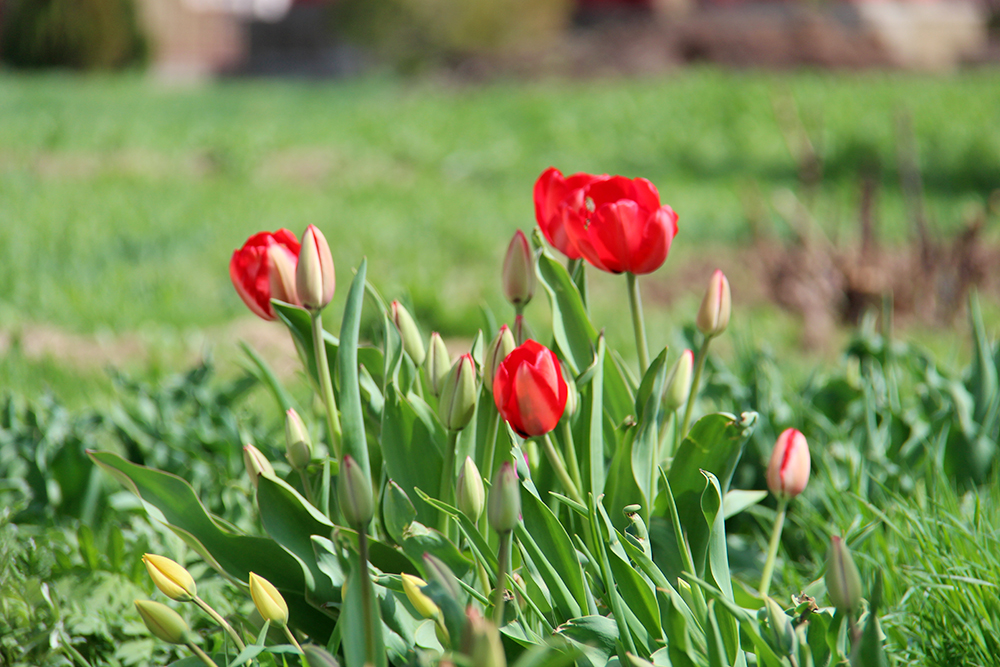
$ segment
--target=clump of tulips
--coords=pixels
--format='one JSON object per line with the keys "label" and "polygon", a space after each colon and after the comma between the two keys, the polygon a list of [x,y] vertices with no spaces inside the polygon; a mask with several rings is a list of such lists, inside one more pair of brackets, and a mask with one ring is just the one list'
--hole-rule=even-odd
{"label": "clump of tulips", "polygon": [[[767,493],[730,495],[730,482],[757,417],[710,412],[699,390],[711,341],[726,332],[731,316],[731,286],[722,271],[714,271],[698,312],[690,314],[700,334],[700,349],[649,353],[638,278],[663,266],[678,230],[678,216],[645,178],[563,173],[551,167],[534,184],[537,234],[515,233],[499,268],[499,286],[512,308],[507,319],[454,355],[439,333],[426,333],[404,303],[384,299],[360,262],[348,290],[338,336],[324,328],[336,284],[332,253],[320,229],[309,225],[300,242],[289,230],[257,233],[231,256],[230,274],[237,293],[256,316],[279,322],[289,331],[320,404],[322,428],[310,428],[311,405],[295,405],[263,360],[251,360],[271,385],[285,419],[285,443],[243,443],[247,493],[259,510],[261,535],[244,534],[207,513],[184,482],[102,451],[90,453],[95,462],[132,486],[209,565],[247,589],[257,611],[255,619],[224,619],[197,596],[193,577],[176,562],[150,554],[145,561],[155,585],[171,600],[194,603],[224,630],[221,652],[244,663],[268,651],[327,666],[337,658],[350,667],[414,664],[626,664],[745,665],[805,664],[806,653],[847,660],[854,644],[879,645],[856,629],[873,616],[862,605],[860,576],[843,541],[834,537],[826,580],[831,607],[786,605],[769,596],[789,504],[808,484],[811,457],[803,434],[791,427],[779,436],[765,477],[778,509],[758,580],[741,587],[756,590],[757,611],[737,604],[728,561],[725,518],[760,502]],[[587,312],[586,271],[624,272],[639,372],[613,353]],[[216,664],[174,610],[158,603],[138,601],[139,612],[155,637],[187,645],[205,664]],[[552,321],[528,323],[524,307],[541,292],[548,298]],[[363,310],[378,329],[375,345],[359,339]],[[287,643],[268,644],[268,627],[279,628]]]}

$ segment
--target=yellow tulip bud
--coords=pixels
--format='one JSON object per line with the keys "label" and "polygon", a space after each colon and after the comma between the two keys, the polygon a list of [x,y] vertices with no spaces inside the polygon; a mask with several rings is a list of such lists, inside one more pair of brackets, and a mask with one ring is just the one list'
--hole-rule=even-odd
{"label": "yellow tulip bud", "polygon": [[249,576],[249,586],[252,599],[261,617],[277,626],[282,627],[287,624],[289,614],[287,604],[276,588],[267,580],[252,572]]}
{"label": "yellow tulip bud", "polygon": [[439,614],[440,610],[438,606],[426,595],[420,590],[427,585],[427,582],[420,578],[409,574],[402,574],[401,576],[403,589],[408,599],[415,609],[425,618],[434,618]]}
{"label": "yellow tulip bud", "polygon": [[178,563],[166,557],[147,553],[142,558],[150,577],[156,586],[164,595],[176,601],[191,601],[197,594],[195,581],[188,571]]}

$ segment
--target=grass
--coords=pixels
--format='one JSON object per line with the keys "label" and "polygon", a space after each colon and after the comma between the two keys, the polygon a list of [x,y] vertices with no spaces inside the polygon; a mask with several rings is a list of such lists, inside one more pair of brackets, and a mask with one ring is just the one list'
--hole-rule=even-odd
{"label": "grass", "polygon": [[[544,167],[648,177],[680,214],[681,231],[666,267],[643,282],[669,289],[678,276],[676,267],[718,248],[736,248],[750,237],[739,195],[747,184],[756,183],[764,194],[797,184],[797,171],[774,116],[774,99],[790,94],[824,157],[824,184],[815,211],[830,235],[854,234],[859,169],[879,163],[884,187],[879,203],[884,236],[898,242],[909,234],[896,172],[896,115],[910,113],[920,149],[929,212],[940,229],[953,229],[969,202],[981,204],[1000,180],[1000,98],[982,93],[1000,84],[1000,73],[981,69],[945,79],[905,74],[782,74],[693,69],[663,78],[640,80],[505,82],[473,86],[374,78],[329,83],[234,80],[203,87],[171,88],[137,77],[0,76],[0,320],[4,328],[41,323],[80,333],[202,330],[246,314],[225,273],[229,254],[255,230],[318,224],[330,239],[342,287],[363,255],[369,257],[369,273],[387,296],[408,298],[424,326],[462,337],[475,333],[480,303],[506,314],[497,284],[502,253],[513,230],[534,225],[531,187]],[[609,276],[594,277],[596,321],[611,321],[624,287]],[[655,307],[647,307],[654,348],[680,323]],[[702,288],[698,285],[675,307],[690,321]],[[758,321],[779,320],[777,338],[788,337],[788,317],[753,315]],[[627,322],[622,321],[608,336],[628,341]]]}

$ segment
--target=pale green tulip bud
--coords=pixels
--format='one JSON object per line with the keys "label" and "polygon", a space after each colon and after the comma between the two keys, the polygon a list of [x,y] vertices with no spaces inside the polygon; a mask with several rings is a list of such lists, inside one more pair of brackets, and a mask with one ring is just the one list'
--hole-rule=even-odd
{"label": "pale green tulip bud", "polygon": [[286,457],[293,469],[298,470],[303,470],[308,467],[312,457],[312,445],[308,430],[298,413],[293,409],[289,409],[286,413],[285,429],[286,443]]}
{"label": "pale green tulip bud", "polygon": [[485,491],[483,479],[475,463],[471,457],[467,456],[464,463],[459,472],[456,490],[456,505],[466,516],[474,522],[478,520],[482,513],[485,505]]}
{"label": "pale green tulip bud", "polygon": [[778,603],[773,598],[765,597],[765,606],[772,646],[780,649],[779,655],[790,655],[794,646],[795,638],[795,633],[791,618],[787,615]]}
{"label": "pale green tulip bud", "polygon": [[274,626],[283,627],[287,624],[289,614],[287,605],[283,597],[271,583],[262,577],[252,572],[249,575],[249,585],[251,596],[259,614],[266,621],[270,621]]}
{"label": "pale green tulip bud", "polygon": [[483,371],[484,385],[488,391],[492,391],[492,386],[497,370],[506,357],[517,347],[512,333],[505,323],[500,329],[488,348],[484,362]]}
{"label": "pale green tulip bud", "polygon": [[406,573],[401,575],[403,589],[408,599],[413,606],[424,618],[433,619],[439,614],[440,609],[421,589],[427,585],[427,582],[420,578]]}
{"label": "pale green tulip bud", "polygon": [[361,466],[351,457],[345,454],[342,459],[340,469],[338,483],[338,495],[341,511],[350,526],[357,528],[366,526],[373,516],[374,512],[373,492],[371,483]]}
{"label": "pale green tulip bud", "polygon": [[517,230],[508,247],[503,264],[502,277],[502,283],[504,294],[508,301],[516,307],[522,307],[529,303],[534,293],[536,279],[533,254],[528,243],[527,239],[521,230]]}
{"label": "pale green tulip bud", "polygon": [[184,602],[193,600],[197,593],[196,583],[188,571],[178,563],[166,557],[146,553],[142,558],[150,577],[158,589],[170,599]]}
{"label": "pale green tulip bud", "polygon": [[517,525],[521,510],[519,481],[512,465],[508,461],[503,463],[494,476],[489,494],[487,508],[487,517],[491,528],[499,533],[511,532]]}
{"label": "pale green tulip bud", "polygon": [[711,277],[709,285],[698,312],[696,322],[697,327],[705,336],[710,338],[720,335],[727,327],[730,319],[731,309],[731,296],[729,282],[721,270],[716,270]]}
{"label": "pale green tulip bud", "polygon": [[296,270],[296,293],[302,306],[311,311],[318,311],[325,307],[333,298],[335,290],[335,272],[331,252],[325,237],[319,229],[309,224],[302,239]]}
{"label": "pale green tulip bud", "polygon": [[315,644],[308,643],[301,646],[304,658],[306,667],[341,667],[336,658],[325,649]]}
{"label": "pale green tulip bud", "polygon": [[392,301],[391,306],[391,316],[400,334],[405,351],[417,366],[424,363],[426,354],[423,341],[416,324],[407,309],[397,301]]}
{"label": "pale green tulip bud", "polygon": [[688,399],[691,387],[693,372],[694,359],[692,350],[685,350],[671,369],[668,376],[664,396],[664,406],[667,412],[672,412],[685,405]]}
{"label": "pale green tulip bud", "polygon": [[255,447],[251,444],[247,444],[243,449],[243,454],[245,466],[248,474],[255,489],[257,488],[259,475],[273,476],[275,474],[272,466],[265,456]]}
{"label": "pale green tulip bud", "polygon": [[429,349],[425,360],[427,377],[431,392],[436,397],[440,396],[445,380],[452,365],[449,353],[441,337],[437,332],[433,332],[430,337]]}
{"label": "pale green tulip bud", "polygon": [[268,259],[273,269],[268,273],[271,298],[295,305],[299,304],[296,289],[296,264],[295,257],[285,246],[278,244],[272,244],[268,251]]}
{"label": "pale green tulip bud", "polygon": [[442,423],[448,430],[457,431],[463,429],[470,421],[474,412],[477,398],[475,362],[468,353],[461,356],[452,367],[444,382],[441,392],[438,410],[438,415]]}
{"label": "pale green tulip bud", "polygon": [[567,387],[567,400],[563,416],[563,418],[568,420],[576,414],[579,404],[579,392],[573,375],[565,363],[560,362],[563,377]]}
{"label": "pale green tulip bud", "polygon": [[469,659],[469,664],[479,667],[506,667],[506,660],[499,632],[492,622],[484,618],[478,610],[469,605],[466,612],[466,626],[463,639],[463,652]]}
{"label": "pale green tulip bud", "polygon": [[425,552],[422,558],[425,572],[428,578],[442,587],[448,597],[458,600],[462,590],[457,578],[450,568],[440,559],[430,554]]}
{"label": "pale green tulip bud", "polygon": [[177,645],[183,645],[188,643],[190,636],[190,629],[187,623],[176,611],[161,603],[148,600],[135,600],[134,603],[145,625],[152,635],[165,642]]}
{"label": "pale green tulip bud", "polygon": [[847,546],[839,536],[831,536],[831,549],[825,577],[825,581],[830,599],[836,609],[847,613],[854,612],[858,607],[862,598],[861,577]]}

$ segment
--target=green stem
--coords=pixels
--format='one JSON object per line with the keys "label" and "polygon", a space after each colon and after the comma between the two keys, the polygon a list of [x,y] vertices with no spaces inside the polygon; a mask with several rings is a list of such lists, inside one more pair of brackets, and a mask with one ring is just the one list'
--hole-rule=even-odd
{"label": "green stem", "polygon": [[209,667],[218,667],[218,665],[201,649],[193,643],[187,643],[187,647],[206,665]]}
{"label": "green stem", "polygon": [[[304,469],[299,470],[300,479],[307,499],[315,508],[316,503],[312,489],[307,475]],[[322,512],[322,508],[319,508]]]}
{"label": "green stem", "polygon": [[704,368],[711,337],[706,336],[699,351],[697,363],[689,394],[682,424],[678,437],[682,438],[686,436],[692,415],[693,407],[697,397],[701,376]]}
{"label": "green stem", "polygon": [[[455,452],[459,431],[449,430],[448,441],[446,448],[444,463],[442,468],[438,499],[447,504],[454,505],[454,499],[455,475],[454,471],[455,463]],[[441,511],[440,516],[440,531],[447,535],[450,522],[448,513]]]}
{"label": "green stem", "polygon": [[567,471],[565,464],[556,450],[548,433],[540,437],[543,450],[545,453],[557,476],[571,499],[581,504],[585,504],[576,484]]}
{"label": "green stem", "polygon": [[578,490],[583,488],[582,477],[577,457],[572,431],[571,425],[568,418],[564,418],[561,422],[563,433],[564,445],[566,452],[566,459],[572,479]]}
{"label": "green stem", "polygon": [[368,558],[368,539],[365,526],[358,526],[360,562],[361,589],[362,611],[364,617],[366,664],[375,665],[375,633],[377,629],[374,623],[372,602],[371,579],[369,575]]}
{"label": "green stem", "polygon": [[193,602],[204,611],[229,634],[240,651],[245,650],[245,645],[233,627],[217,612],[199,597],[195,595]]}
{"label": "green stem", "polygon": [[774,526],[770,540],[767,558],[762,575],[762,579],[759,591],[762,598],[767,596],[771,581],[775,564],[788,502],[786,498],[781,498],[778,502],[777,513]]}
{"label": "green stem", "polygon": [[322,320],[320,311],[311,314],[313,339],[317,368],[317,374],[320,381],[321,394],[325,405],[332,452],[337,460],[341,459],[340,444],[342,431],[330,374],[323,332]]}
{"label": "green stem", "polygon": [[302,649],[300,645],[287,625],[283,627],[286,635],[294,646],[298,649],[300,653],[302,653]]}
{"label": "green stem", "polygon": [[493,418],[490,423],[487,433],[486,446],[484,457],[482,461],[483,466],[482,470],[486,479],[491,481],[494,470],[494,461],[497,435],[499,427],[500,415],[496,408],[491,404],[493,411]]}
{"label": "green stem", "polygon": [[509,565],[512,531],[505,531],[499,534],[499,544],[497,574],[497,581],[494,593],[494,615],[493,620],[498,629],[503,625],[507,572]]}
{"label": "green stem", "polygon": [[636,275],[632,273],[627,273],[627,280],[630,306],[640,367],[640,377],[644,374],[649,365],[649,356],[646,339],[643,317],[642,304]]}

